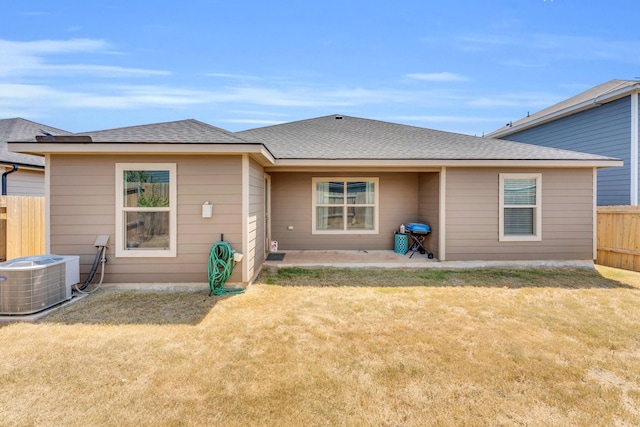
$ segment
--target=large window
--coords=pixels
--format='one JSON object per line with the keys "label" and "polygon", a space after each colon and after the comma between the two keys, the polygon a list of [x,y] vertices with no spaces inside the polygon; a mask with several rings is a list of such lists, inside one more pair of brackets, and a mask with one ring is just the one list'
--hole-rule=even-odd
{"label": "large window", "polygon": [[146,163],[142,164],[116,164],[116,256],[129,257],[171,257],[176,255],[176,165],[161,163]]}
{"label": "large window", "polygon": [[312,231],[315,234],[374,234],[378,232],[378,178],[313,178],[313,198]]}
{"label": "large window", "polygon": [[540,241],[542,236],[541,223],[541,174],[500,174],[500,241]]}

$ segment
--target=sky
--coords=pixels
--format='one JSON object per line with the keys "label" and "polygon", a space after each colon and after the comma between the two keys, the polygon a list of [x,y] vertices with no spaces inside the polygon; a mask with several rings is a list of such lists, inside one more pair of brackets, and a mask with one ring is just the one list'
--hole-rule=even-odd
{"label": "sky", "polygon": [[230,131],[236,131],[335,114],[360,117],[480,136],[611,79],[640,80],[640,2],[633,0],[410,0],[381,1],[181,0],[95,0],[82,2],[75,0],[22,0],[3,2],[0,32],[0,118],[19,117],[72,132],[91,131],[193,118]]}

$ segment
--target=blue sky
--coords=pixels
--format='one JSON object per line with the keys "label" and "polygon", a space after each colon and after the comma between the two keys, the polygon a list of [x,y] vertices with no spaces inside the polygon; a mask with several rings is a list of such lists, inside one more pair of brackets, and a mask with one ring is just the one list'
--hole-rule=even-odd
{"label": "blue sky", "polygon": [[610,79],[635,79],[640,77],[640,35],[638,28],[640,2],[628,0],[546,0],[348,1],[272,1],[162,0],[57,1],[23,0],[3,3],[0,31],[0,118],[20,117],[70,131],[79,132],[192,118],[233,131],[338,113],[479,136]]}

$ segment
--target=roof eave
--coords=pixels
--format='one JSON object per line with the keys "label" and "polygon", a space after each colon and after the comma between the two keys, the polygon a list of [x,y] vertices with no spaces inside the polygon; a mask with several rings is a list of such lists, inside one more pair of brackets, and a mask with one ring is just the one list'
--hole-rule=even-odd
{"label": "roof eave", "polygon": [[0,165],[7,166],[11,166],[15,165],[19,167],[20,169],[35,170],[41,171],[45,169],[45,165],[38,165],[25,163],[21,162],[17,162],[2,160],[0,160]]}
{"label": "roof eave", "polygon": [[278,159],[273,166],[268,167],[268,171],[298,171],[316,168],[370,168],[390,170],[399,170],[429,168],[456,167],[530,167],[553,168],[598,168],[623,167],[623,161],[618,159],[587,159],[583,160],[571,159],[423,159],[401,160],[373,159],[369,160],[337,159]]}
{"label": "roof eave", "polygon": [[513,125],[491,132],[484,136],[488,138],[500,138],[532,128],[548,122],[554,121],[573,114],[595,108],[605,104],[635,93],[640,92],[640,83],[635,84],[603,95],[597,96],[588,100],[534,119],[525,123]]}
{"label": "roof eave", "polygon": [[57,143],[9,142],[7,146],[11,152],[40,155],[45,154],[95,154],[158,155],[237,155],[248,154],[254,158],[263,165],[270,165],[275,162],[275,158],[263,144],[257,143],[230,144],[224,143],[95,143]]}

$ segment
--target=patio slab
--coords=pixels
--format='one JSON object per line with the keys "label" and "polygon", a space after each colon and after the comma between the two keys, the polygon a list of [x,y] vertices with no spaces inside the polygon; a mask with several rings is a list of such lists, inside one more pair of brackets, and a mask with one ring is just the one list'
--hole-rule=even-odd
{"label": "patio slab", "polygon": [[285,254],[284,258],[280,261],[265,261],[263,267],[326,267],[349,268],[463,268],[510,267],[515,268],[556,267],[594,268],[594,262],[590,260],[556,260],[534,261],[440,261],[436,259],[429,259],[426,254],[414,253],[409,252],[405,255],[396,253],[391,250],[365,250],[342,251],[338,250],[316,251],[289,250],[277,252]]}
{"label": "patio slab", "polygon": [[301,251],[278,251],[286,256],[280,261],[265,261],[264,266],[279,267],[308,267],[313,266],[320,267],[324,266],[329,267],[354,267],[402,268],[409,267],[424,268],[429,264],[439,263],[437,259],[428,259],[427,255],[416,252],[411,256],[412,252],[409,252],[405,255],[397,253],[391,250],[353,250]]}

